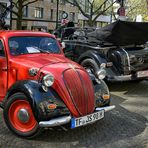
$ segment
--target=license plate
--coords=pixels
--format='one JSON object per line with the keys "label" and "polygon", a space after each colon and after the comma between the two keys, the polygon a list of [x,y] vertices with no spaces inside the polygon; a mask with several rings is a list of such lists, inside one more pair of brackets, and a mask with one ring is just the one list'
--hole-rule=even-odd
{"label": "license plate", "polygon": [[75,128],[81,126],[92,123],[103,118],[104,118],[104,110],[100,110],[100,111],[81,117],[77,118],[72,118],[71,121],[71,128]]}
{"label": "license plate", "polygon": [[137,72],[137,76],[138,78],[141,77],[147,77],[148,75],[148,70],[144,71],[141,71]]}

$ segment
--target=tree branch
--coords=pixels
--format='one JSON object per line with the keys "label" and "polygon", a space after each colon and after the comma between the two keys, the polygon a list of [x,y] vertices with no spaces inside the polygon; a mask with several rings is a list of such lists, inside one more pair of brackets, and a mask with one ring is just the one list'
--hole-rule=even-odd
{"label": "tree branch", "polygon": [[24,0],[25,5],[24,3],[23,6],[24,7],[31,4],[36,2],[40,0],[35,0],[25,3],[26,0]]}
{"label": "tree branch", "polygon": [[[7,6],[6,6],[1,3],[0,2],[0,6],[1,6],[5,9],[7,9]],[[18,15],[18,13],[12,10],[9,11],[13,13],[16,15],[17,17]]]}
{"label": "tree branch", "polygon": [[106,0],[98,7],[99,8],[95,10],[92,15],[95,15],[99,10],[100,12],[100,8],[101,9],[103,5],[105,5],[108,0]]}
{"label": "tree branch", "polygon": [[102,11],[97,14],[93,19],[93,22],[95,22],[97,18],[105,12],[111,7],[112,7],[115,2],[115,0],[112,4]]}
{"label": "tree branch", "polygon": [[78,1],[77,0],[73,0],[73,2],[72,2],[68,0],[66,0],[67,2],[77,7],[78,7],[79,11],[87,18],[91,18],[89,17],[91,16],[86,13],[85,12],[81,6],[80,5]]}

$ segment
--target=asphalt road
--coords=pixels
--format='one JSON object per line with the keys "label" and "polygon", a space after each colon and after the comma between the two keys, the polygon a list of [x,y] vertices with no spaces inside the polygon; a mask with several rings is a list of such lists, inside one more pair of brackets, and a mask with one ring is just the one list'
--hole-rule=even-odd
{"label": "asphalt road", "polygon": [[76,148],[78,147],[83,148],[87,147],[92,148],[148,148],[148,81],[142,81],[144,82],[136,83],[131,82],[129,83],[118,83],[109,85],[112,96],[112,104],[116,104],[116,109],[106,114],[105,118],[91,125],[71,130],[65,131],[55,131],[47,130],[35,139],[31,140],[22,139],[15,136],[7,129],[3,121],[2,116],[2,110],[0,110],[0,148],[48,148]]}

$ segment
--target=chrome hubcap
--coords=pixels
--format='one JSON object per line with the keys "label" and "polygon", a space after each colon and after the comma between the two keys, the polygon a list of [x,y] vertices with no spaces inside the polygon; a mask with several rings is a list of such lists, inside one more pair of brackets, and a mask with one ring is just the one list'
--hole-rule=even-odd
{"label": "chrome hubcap", "polygon": [[19,110],[17,115],[19,120],[24,123],[28,122],[30,117],[28,111],[25,109],[23,108]]}

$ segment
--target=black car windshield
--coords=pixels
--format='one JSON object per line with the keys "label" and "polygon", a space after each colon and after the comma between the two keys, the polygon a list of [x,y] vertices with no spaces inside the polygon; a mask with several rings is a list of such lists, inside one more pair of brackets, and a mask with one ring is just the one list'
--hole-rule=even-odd
{"label": "black car windshield", "polygon": [[17,37],[13,37],[9,38],[9,47],[11,55],[29,54],[38,53],[53,53],[57,54],[61,53],[60,47],[58,46],[57,42],[54,38],[50,37],[41,37],[35,36],[31,37],[26,36],[24,37],[21,36]]}

